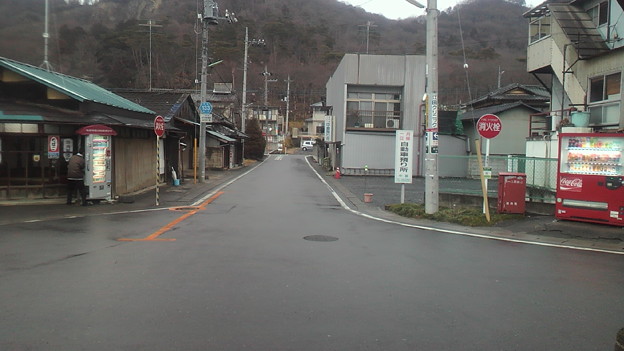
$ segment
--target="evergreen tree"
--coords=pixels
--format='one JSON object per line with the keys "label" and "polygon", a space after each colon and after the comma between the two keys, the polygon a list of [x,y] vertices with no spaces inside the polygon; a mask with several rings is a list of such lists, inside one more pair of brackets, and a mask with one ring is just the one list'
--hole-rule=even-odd
{"label": "evergreen tree", "polygon": [[260,160],[264,157],[264,153],[266,145],[266,141],[262,134],[262,129],[261,131],[260,125],[257,119],[251,119],[246,126],[246,134],[250,137],[245,142],[244,156],[248,159]]}

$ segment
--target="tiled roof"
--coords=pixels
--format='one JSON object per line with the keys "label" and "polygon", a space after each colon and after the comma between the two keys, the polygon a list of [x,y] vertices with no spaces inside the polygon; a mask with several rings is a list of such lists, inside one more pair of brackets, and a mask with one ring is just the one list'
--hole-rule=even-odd
{"label": "tiled roof", "polygon": [[513,83],[506,86],[494,90],[487,94],[477,98],[467,103],[466,106],[473,106],[477,108],[485,102],[488,101],[504,101],[513,102],[517,101],[538,102],[547,103],[550,99],[550,93],[543,87],[535,85],[525,85],[518,83]]}
{"label": "tiled roof", "polygon": [[540,110],[520,101],[511,103],[496,105],[465,112],[461,115],[460,120],[475,120],[486,114],[493,114],[495,115],[515,108],[522,107],[531,110],[535,112],[540,112]]}
{"label": "tiled roof", "polygon": [[153,92],[144,91],[114,90],[116,93],[133,102],[141,105],[154,111],[157,115],[161,115],[167,122],[169,122],[188,98],[190,94],[186,93],[168,91],[164,92],[151,91]]}
{"label": "tiled roof", "polygon": [[97,85],[85,80],[46,70],[41,68],[0,57],[0,66],[30,79],[62,93],[72,98],[81,102],[88,101],[136,112],[154,114],[154,112],[142,106],[127,100]]}

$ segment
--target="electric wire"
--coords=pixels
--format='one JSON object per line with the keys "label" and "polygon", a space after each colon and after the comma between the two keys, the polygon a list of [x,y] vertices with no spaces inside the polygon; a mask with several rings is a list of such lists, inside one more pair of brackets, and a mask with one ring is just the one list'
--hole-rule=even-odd
{"label": "electric wire", "polygon": [[[466,57],[466,52],[463,37],[463,31],[461,23],[460,11],[458,7],[457,10],[459,29],[460,39],[462,44],[462,48],[464,64],[463,66],[465,71],[467,91],[468,91],[469,102],[472,101],[472,96],[469,77],[468,66],[469,68]],[[476,131],[476,123],[473,118],[471,118],[473,125]],[[467,108],[471,111],[473,110],[472,105]]]}

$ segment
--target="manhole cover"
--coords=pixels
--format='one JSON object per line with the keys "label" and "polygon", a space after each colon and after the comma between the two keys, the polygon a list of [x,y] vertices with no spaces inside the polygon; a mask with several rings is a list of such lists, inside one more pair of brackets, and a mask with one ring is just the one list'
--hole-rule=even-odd
{"label": "manhole cover", "polygon": [[337,241],[338,239],[339,238],[335,237],[324,235],[308,235],[310,236],[306,236],[303,238],[304,240],[313,241],[327,242],[332,241]]}

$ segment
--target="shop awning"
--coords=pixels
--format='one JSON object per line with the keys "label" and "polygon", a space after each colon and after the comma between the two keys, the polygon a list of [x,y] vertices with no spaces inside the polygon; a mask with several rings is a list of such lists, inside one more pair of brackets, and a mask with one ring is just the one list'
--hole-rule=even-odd
{"label": "shop awning", "polygon": [[111,128],[107,126],[99,124],[95,125],[91,125],[87,126],[81,128],[76,131],[76,134],[83,135],[92,135],[90,134],[103,135],[116,136],[117,134],[118,133]]}

